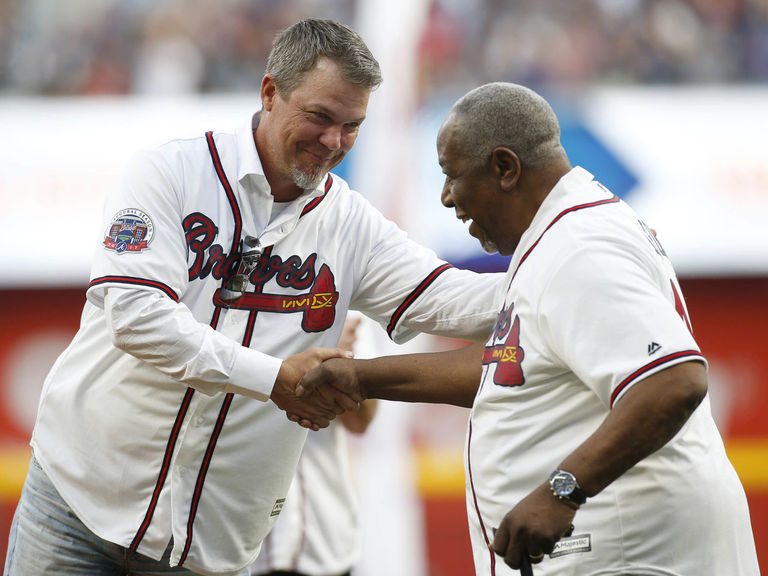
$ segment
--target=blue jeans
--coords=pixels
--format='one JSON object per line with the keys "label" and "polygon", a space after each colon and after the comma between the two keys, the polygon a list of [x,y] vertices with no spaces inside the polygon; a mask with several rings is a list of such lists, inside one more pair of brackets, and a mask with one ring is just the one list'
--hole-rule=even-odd
{"label": "blue jeans", "polygon": [[[4,576],[150,576],[170,574],[194,576],[190,570],[168,565],[172,545],[168,547],[162,559],[157,561],[100,538],[90,531],[75,515],[61,497],[33,456],[11,527]],[[248,576],[247,568],[238,576]]]}

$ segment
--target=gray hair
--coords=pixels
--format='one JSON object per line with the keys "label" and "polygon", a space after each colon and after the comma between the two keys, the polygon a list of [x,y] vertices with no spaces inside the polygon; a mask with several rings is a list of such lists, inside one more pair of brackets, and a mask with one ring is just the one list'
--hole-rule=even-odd
{"label": "gray hair", "polygon": [[494,82],[479,87],[467,93],[455,103],[448,116],[461,123],[461,145],[465,154],[480,161],[487,161],[496,147],[507,147],[517,154],[523,166],[535,169],[544,168],[554,160],[564,157],[565,153],[560,143],[560,127],[557,117],[548,102],[533,90],[520,85],[503,82]]}
{"label": "gray hair", "polygon": [[302,81],[306,73],[314,67],[318,59],[324,57],[333,61],[339,66],[343,79],[352,84],[374,89],[382,82],[382,78],[379,64],[358,33],[345,25],[331,20],[310,18],[301,21],[280,32],[273,41],[266,67],[266,73],[272,75],[282,97],[286,98]]}

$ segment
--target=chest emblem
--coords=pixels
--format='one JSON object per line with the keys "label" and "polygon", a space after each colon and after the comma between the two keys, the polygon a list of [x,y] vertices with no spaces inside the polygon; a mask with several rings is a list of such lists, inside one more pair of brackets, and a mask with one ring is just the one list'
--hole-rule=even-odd
{"label": "chest emblem", "polygon": [[510,305],[509,307],[501,310],[497,319],[491,338],[485,348],[483,356],[483,365],[496,364],[493,380],[495,384],[502,386],[519,386],[524,384],[525,380],[521,364],[525,354],[519,343],[520,323],[518,316],[512,317],[514,305]]}

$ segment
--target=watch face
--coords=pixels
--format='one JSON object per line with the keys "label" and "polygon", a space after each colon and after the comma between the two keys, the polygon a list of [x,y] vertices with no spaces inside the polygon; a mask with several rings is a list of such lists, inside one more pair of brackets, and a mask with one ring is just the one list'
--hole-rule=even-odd
{"label": "watch face", "polygon": [[551,484],[552,488],[556,495],[564,497],[571,495],[576,487],[576,481],[573,475],[561,473],[553,477]]}

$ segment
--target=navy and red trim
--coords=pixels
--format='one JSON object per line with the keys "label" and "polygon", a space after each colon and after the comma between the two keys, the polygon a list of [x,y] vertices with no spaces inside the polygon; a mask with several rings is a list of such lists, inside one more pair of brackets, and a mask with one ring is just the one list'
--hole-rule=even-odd
{"label": "navy and red trim", "polygon": [[148,509],[138,531],[130,545],[129,549],[135,551],[144,537],[153,517],[159,498],[161,492],[170,469],[170,463],[182,423],[184,420],[194,393],[194,389],[187,388],[169,437],[160,471]]}
{"label": "navy and red trim", "polygon": [[648,372],[668,363],[675,362],[683,358],[698,359],[703,361],[703,357],[699,351],[695,350],[684,350],[657,359],[645,365],[631,374],[619,384],[611,395],[610,403],[611,409],[616,400],[623,390],[640,377]]}
{"label": "navy and red trim", "polygon": [[[182,566],[186,559],[190,549],[193,535],[193,528],[207,473],[209,469],[215,447],[224,425],[225,420],[233,399],[233,393],[227,393],[225,397],[201,464],[192,499],[187,522],[187,533],[184,547],[178,565]],[[211,130],[205,134],[211,159],[218,178],[225,192],[233,214],[234,226],[232,244],[228,260],[231,264],[239,257],[240,239],[242,232],[242,215],[236,197],[225,172]],[[221,308],[217,305],[211,321],[211,326],[215,328],[220,317]]]}
{"label": "navy and red trim", "polygon": [[193,536],[193,528],[196,515],[208,470],[209,470],[215,447],[224,425],[225,420],[233,399],[234,393],[226,394],[221,408],[212,434],[209,441],[197,479],[189,513],[187,525],[186,541],[177,566],[182,566],[186,559],[190,549]]}
{"label": "navy and red trim", "polygon": [[[253,309],[249,314],[242,345],[245,347],[250,347],[250,345],[254,329],[259,310]],[[274,246],[268,246],[264,250],[262,256],[263,260],[268,262]],[[255,285],[253,293],[255,294],[263,292],[264,284]],[[247,295],[245,293],[243,297],[244,299]]]}
{"label": "navy and red trim", "polygon": [[387,334],[391,337],[397,323],[408,308],[442,273],[449,269],[454,268],[451,264],[445,263],[434,270],[410,293],[400,305],[392,316],[387,327]]}
{"label": "navy and red trim", "polygon": [[153,288],[160,290],[176,302],[179,302],[179,297],[171,287],[161,282],[140,278],[128,276],[110,275],[96,278],[89,283],[88,288],[97,286],[108,283],[113,284],[122,284],[134,286],[141,286]]}
{"label": "navy and red trim", "polygon": [[496,555],[491,547],[491,543],[488,536],[479,507],[475,490],[471,464],[471,450],[472,428],[472,423],[470,419],[468,426],[467,451],[467,463],[468,475],[473,502],[473,506],[478,519],[480,529],[483,535],[490,558],[491,576],[495,575],[495,567]]}
{"label": "navy and red trim", "polygon": [[[191,386],[186,391],[170,434],[156,484],[145,516],[130,546],[130,550],[136,550],[144,537],[150,524],[170,469],[170,464],[183,422],[186,416],[195,391]],[[199,472],[191,505],[187,527],[187,536],[179,566],[183,564],[190,550],[194,522],[204,483],[216,443],[223,427],[225,419],[232,401],[233,394],[229,393],[225,397]],[[218,151],[211,130],[205,136],[212,162],[218,178],[225,192],[233,215],[234,223],[233,239],[228,261],[233,262],[239,257],[240,239],[242,231],[242,217],[236,197],[224,171]],[[123,282],[148,285],[162,289],[178,303],[179,298],[171,289],[163,284],[122,277],[105,277],[92,281],[91,285],[106,282]],[[209,324],[215,329],[220,316],[221,308],[217,306]]]}
{"label": "navy and red trim", "polygon": [[211,131],[207,131],[205,135],[211,158],[217,175],[221,184],[224,189],[233,214],[235,228],[233,234],[232,246],[230,252],[230,259],[235,258],[239,251],[241,233],[242,229],[242,216],[233,190],[225,174],[217,148]]}
{"label": "navy and red trim", "polygon": [[[205,136],[214,169],[227,197],[233,215],[234,225],[232,243],[227,261],[229,263],[225,267],[225,282],[229,278],[229,274],[239,256],[240,246],[240,241],[243,225],[241,212],[234,192],[225,173],[218,150],[216,146],[212,131],[207,131]],[[210,324],[212,327],[216,328],[220,317],[222,308],[216,305]]]}
{"label": "navy and red trim", "polygon": [[573,206],[559,213],[549,224],[537,239],[523,255],[520,260],[513,274],[512,279],[513,279],[522,264],[528,257],[541,240],[544,235],[556,223],[567,214],[583,209],[619,202],[620,198],[615,195],[612,198],[591,202]]}
{"label": "navy and red trim", "polygon": [[329,173],[325,182],[324,191],[323,195],[317,197],[310,201],[303,209],[300,215],[300,217],[304,216],[318,206],[326,196],[332,185],[333,181],[332,175]]}

